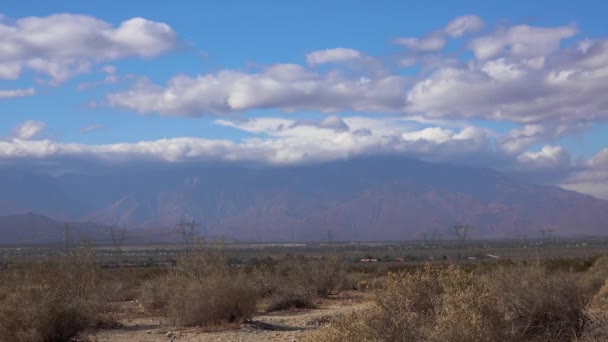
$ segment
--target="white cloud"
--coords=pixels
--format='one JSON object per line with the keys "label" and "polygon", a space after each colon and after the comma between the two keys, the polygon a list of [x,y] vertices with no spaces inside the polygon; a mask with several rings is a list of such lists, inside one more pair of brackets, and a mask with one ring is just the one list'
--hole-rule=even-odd
{"label": "white cloud", "polygon": [[109,23],[89,16],[68,14],[57,14],[44,17],[26,17],[13,20],[4,20],[0,22],[0,79],[17,79],[25,68],[50,76],[53,82],[60,82],[75,75],[88,71],[92,65],[131,56],[152,57],[177,48],[178,40],[176,33],[166,24],[139,18],[131,18],[115,26]]}
{"label": "white cloud", "polygon": [[446,34],[452,37],[460,37],[469,32],[475,32],[481,30],[485,25],[483,21],[480,17],[473,15],[464,16],[458,17],[454,19],[448,23],[444,30]]}
{"label": "white cloud", "polygon": [[573,48],[564,49],[545,57],[537,57],[530,59],[513,60],[504,58],[478,62],[471,62],[465,67],[444,67],[434,71],[431,75],[415,84],[408,92],[406,112],[420,114],[428,117],[477,118],[527,123],[550,122],[584,122],[608,118],[608,99],[600,94],[608,93],[608,44],[605,40],[590,43],[586,52]]}
{"label": "white cloud", "polygon": [[84,134],[93,132],[104,128],[104,126],[99,124],[92,124],[94,125],[90,125],[82,127],[79,131]]}
{"label": "white cloud", "polygon": [[577,33],[577,29],[571,26],[567,26],[548,28],[528,26],[529,25],[520,25],[506,28],[502,28],[488,35],[474,39],[469,45],[477,58],[482,60],[498,56],[510,56],[518,58],[531,58],[545,56],[557,50],[562,40],[573,36]]}
{"label": "white cloud", "polygon": [[439,127],[430,127],[422,130],[405,133],[402,136],[404,140],[409,141],[422,141],[422,140],[441,144],[446,142],[452,139],[455,134],[450,130]]}
{"label": "white cloud", "polygon": [[182,75],[176,76],[169,81],[167,87],[163,88],[145,81],[141,81],[128,91],[108,95],[108,105],[124,108],[142,113],[158,113],[166,115],[200,116],[206,114],[221,114],[254,109],[279,108],[286,111],[305,110],[317,110],[323,112],[334,112],[348,109],[356,111],[385,112],[397,112],[403,104],[403,95],[406,82],[405,78],[398,76],[389,76],[367,79],[364,83],[358,78],[350,78],[337,73],[320,74],[295,64],[278,64],[265,69],[258,73],[245,73],[237,71],[226,70],[213,74],[201,75],[194,78]]}
{"label": "white cloud", "polygon": [[554,146],[548,145],[543,147],[540,151],[534,152],[527,151],[523,153],[517,158],[521,166],[527,170],[544,169],[554,169],[569,166],[571,162],[570,154],[567,150],[560,146]]}
{"label": "white cloud", "polygon": [[361,58],[362,54],[358,51],[353,49],[347,48],[334,48],[332,49],[320,50],[309,53],[306,56],[307,63],[310,65],[316,65],[330,63],[342,62]]}
{"label": "white cloud", "polygon": [[[491,135],[487,130],[473,126],[448,128],[437,126],[421,128],[419,123],[396,117],[378,118],[330,116],[319,120],[301,120],[267,117],[236,121],[216,120],[217,124],[248,132],[253,135],[238,142],[190,137],[181,137],[135,142],[92,145],[58,142],[50,140],[31,140],[40,134],[45,127],[45,123],[30,121],[24,123],[15,129],[12,140],[0,140],[0,162],[5,163],[36,160],[55,161],[68,168],[81,162],[119,163],[130,164],[142,161],[153,161],[167,163],[214,161],[252,162],[273,165],[287,165],[344,159],[382,154],[412,157],[430,161],[448,162],[494,168],[545,182],[557,181],[565,187],[580,190],[598,195],[604,189],[608,189],[608,148],[593,158],[576,166],[572,164],[569,152],[560,146],[548,145],[537,151],[524,151],[518,154],[505,152],[495,147]],[[512,136],[535,136],[545,132],[535,126],[525,126],[508,134]],[[596,192],[587,191],[591,184],[597,184]]]}
{"label": "white cloud", "polygon": [[23,97],[31,96],[35,94],[36,90],[33,88],[29,88],[25,89],[18,89],[0,90],[0,99],[10,98]]}
{"label": "white cloud", "polygon": [[[216,115],[259,109],[278,109],[288,112],[309,110],[330,113],[350,111],[369,113],[399,113],[431,119],[480,119],[534,124],[551,122],[555,125],[570,125],[608,118],[608,98],[602,94],[608,93],[608,39],[584,40],[560,48],[560,41],[575,35],[576,29],[570,26],[554,27],[506,26],[471,40],[469,45],[478,57],[464,61],[440,52],[447,39],[480,31],[484,25],[480,18],[473,16],[455,18],[445,27],[422,37],[400,39],[401,43],[420,49],[398,60],[401,64],[410,57],[412,63],[421,63],[421,72],[406,76],[398,72],[388,73],[391,67],[377,68],[376,63],[392,60],[370,57],[357,50],[340,48],[311,52],[307,57],[310,67],[293,64],[276,64],[255,72],[225,70],[196,76],[178,75],[170,79],[166,85],[158,85],[145,80],[138,81],[130,89],[107,95],[107,104],[145,114],[189,116]],[[319,64],[352,61],[344,65],[332,65],[322,71],[313,67]]]}
{"label": "white cloud", "polygon": [[40,121],[28,120],[19,125],[13,129],[12,136],[14,139],[23,140],[29,140],[34,138],[44,131],[46,127],[46,123]]}
{"label": "white cloud", "polygon": [[406,47],[412,49],[422,51],[435,51],[440,50],[446,45],[447,41],[443,33],[433,33],[428,35],[421,38],[405,37],[407,38],[399,38],[395,40],[395,43]]}
{"label": "white cloud", "polygon": [[216,123],[253,133],[257,135],[238,142],[187,137],[136,142],[95,145],[56,142],[49,140],[23,140],[35,136],[44,127],[33,122],[20,126],[21,136],[17,139],[0,142],[0,159],[10,160],[49,159],[60,158],[78,160],[120,161],[130,163],[143,159],[170,162],[213,160],[236,161],[250,161],[275,165],[292,164],[341,159],[380,153],[418,157],[425,159],[449,158],[453,154],[479,156],[479,152],[487,149],[490,142],[486,139],[479,139],[479,134],[470,134],[476,130],[466,129],[452,134],[452,138],[428,140],[431,135],[424,135],[425,141],[415,141],[404,139],[403,134],[412,130],[412,122],[394,121],[392,126],[397,129],[391,132],[382,128],[386,123],[379,119],[351,118],[341,118],[337,116],[330,116],[317,121],[290,120],[279,118],[261,118],[238,121],[217,120]]}
{"label": "white cloud", "polygon": [[421,37],[410,37],[398,38],[393,41],[397,44],[401,45],[413,50],[424,52],[431,52],[440,50],[444,48],[449,38],[457,38],[462,36],[469,32],[475,32],[481,30],[484,26],[484,22],[477,16],[469,15],[455,18],[449,22],[445,28],[431,32]]}
{"label": "white cloud", "polygon": [[577,170],[560,182],[560,186],[569,189],[586,193],[608,200],[608,148],[604,148],[593,157],[587,161],[583,161],[578,167]]}

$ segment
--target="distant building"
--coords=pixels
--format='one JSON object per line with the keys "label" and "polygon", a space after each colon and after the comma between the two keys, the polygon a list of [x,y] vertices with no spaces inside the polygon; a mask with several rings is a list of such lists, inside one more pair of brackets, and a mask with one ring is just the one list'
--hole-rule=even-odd
{"label": "distant building", "polygon": [[369,262],[378,262],[378,259],[374,258],[364,258],[360,259],[360,262],[364,263]]}

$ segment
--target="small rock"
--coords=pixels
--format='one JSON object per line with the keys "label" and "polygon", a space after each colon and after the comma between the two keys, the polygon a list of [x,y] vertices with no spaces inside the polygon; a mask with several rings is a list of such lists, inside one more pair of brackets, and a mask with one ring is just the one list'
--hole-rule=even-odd
{"label": "small rock", "polygon": [[166,337],[169,338],[173,337],[174,334],[172,334],[174,333],[170,331],[166,333]]}
{"label": "small rock", "polygon": [[153,332],[149,330],[145,332],[147,333],[145,334],[150,334]]}

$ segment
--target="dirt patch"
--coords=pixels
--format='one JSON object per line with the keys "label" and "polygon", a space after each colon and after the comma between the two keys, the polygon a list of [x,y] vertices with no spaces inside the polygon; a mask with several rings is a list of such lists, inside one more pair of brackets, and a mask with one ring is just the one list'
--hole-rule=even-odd
{"label": "dirt patch", "polygon": [[[105,329],[96,333],[95,338],[99,341],[123,341],[127,342],[146,341],[239,341],[299,341],[307,334],[321,327],[340,315],[365,309],[371,302],[369,294],[357,292],[346,292],[336,296],[332,296],[319,302],[318,308],[264,313],[262,311],[249,322],[241,324],[235,324],[207,327],[185,328],[176,328],[169,325],[160,318],[152,317],[124,318],[120,321],[122,327],[115,329]],[[129,304],[136,307],[137,302]],[[130,307],[127,303],[121,307]]]}

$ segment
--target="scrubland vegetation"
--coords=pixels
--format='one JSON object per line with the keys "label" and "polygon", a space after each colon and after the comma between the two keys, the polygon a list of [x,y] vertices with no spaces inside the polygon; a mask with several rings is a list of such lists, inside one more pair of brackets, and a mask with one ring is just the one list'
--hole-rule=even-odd
{"label": "scrubland vegetation", "polygon": [[450,262],[377,264],[372,266],[348,262],[338,256],[309,257],[291,256],[234,262],[222,249],[199,244],[176,258],[172,266],[162,267],[102,268],[91,249],[83,248],[68,256],[57,255],[26,262],[9,262],[0,267],[0,341],[74,341],[91,339],[97,329],[119,327],[125,315],[114,304],[124,302],[138,303],[142,310],[137,314],[158,317],[175,327],[233,326],[248,322],[261,313],[316,308],[323,298],[332,298],[343,292],[364,291],[371,300],[369,309],[328,318],[322,327],[302,337],[311,341],[602,341],[608,339],[604,314],[608,312],[608,258],[535,260],[467,263]]}

